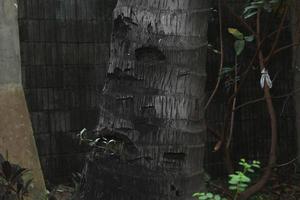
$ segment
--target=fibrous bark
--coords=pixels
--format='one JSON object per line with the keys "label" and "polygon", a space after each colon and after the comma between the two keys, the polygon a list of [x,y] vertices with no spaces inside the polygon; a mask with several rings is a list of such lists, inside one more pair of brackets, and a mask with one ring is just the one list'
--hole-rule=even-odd
{"label": "fibrous bark", "polygon": [[[99,184],[98,191],[94,192],[94,196],[82,195],[82,199],[110,199],[190,199],[193,192],[203,189],[203,160],[205,137],[205,128],[203,122],[203,100],[204,96],[206,53],[207,41],[206,34],[207,30],[208,0],[119,0],[114,12],[114,25],[111,45],[110,60],[105,87],[103,89],[98,130],[98,134],[115,138],[127,138],[131,143],[124,153],[126,158],[119,161],[111,161],[107,157],[89,161],[85,169],[85,189],[91,191],[97,190],[97,181]],[[111,187],[105,186],[106,181]],[[138,186],[137,190],[131,189]]]}

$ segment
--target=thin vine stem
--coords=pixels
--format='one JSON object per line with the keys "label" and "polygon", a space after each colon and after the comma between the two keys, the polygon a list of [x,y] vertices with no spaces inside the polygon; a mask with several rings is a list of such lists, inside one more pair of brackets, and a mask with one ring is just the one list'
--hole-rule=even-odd
{"label": "thin vine stem", "polygon": [[222,14],[222,0],[219,0],[218,2],[219,20],[219,28],[220,46],[220,59],[219,74],[217,82],[215,87],[206,104],[204,107],[204,110],[206,110],[217,92],[218,89],[221,81],[221,74],[223,69],[224,61],[224,55],[223,38],[223,31]]}

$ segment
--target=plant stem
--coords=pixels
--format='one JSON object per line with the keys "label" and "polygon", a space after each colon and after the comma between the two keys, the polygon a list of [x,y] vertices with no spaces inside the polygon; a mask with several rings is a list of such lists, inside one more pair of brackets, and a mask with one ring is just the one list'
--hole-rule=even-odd
{"label": "plant stem", "polygon": [[[229,149],[233,134],[234,122],[235,115],[235,111],[237,96],[234,96],[233,103],[232,102],[231,116],[230,127],[229,136],[227,140],[226,148]],[[234,68],[235,72],[234,80],[235,78],[234,89],[234,93],[237,93],[238,87],[237,76],[238,78],[237,60],[237,56],[235,56],[235,64]]]}
{"label": "plant stem", "polygon": [[[244,200],[248,199],[249,197],[257,192],[262,189],[268,180],[270,176],[272,171],[272,167],[275,165],[276,161],[277,136],[277,123],[275,110],[273,104],[269,86],[265,83],[264,86],[264,94],[270,119],[271,131],[271,145],[270,150],[269,161],[265,171],[263,175],[257,183],[250,187],[245,191],[241,193],[239,199]],[[259,46],[261,41],[260,40],[260,9],[257,14],[257,46]],[[261,50],[259,50],[259,60],[260,68],[262,71],[265,67],[264,58],[263,54]],[[276,44],[272,45],[276,47]]]}
{"label": "plant stem", "polygon": [[220,76],[223,69],[224,59],[224,55],[223,38],[223,33],[222,28],[223,30],[222,15],[222,0],[219,0],[218,3],[219,21],[219,28],[220,46],[220,62],[218,78],[216,85],[205,106],[204,105],[204,110],[206,110],[209,105],[210,104],[218,89],[221,81],[221,76]]}

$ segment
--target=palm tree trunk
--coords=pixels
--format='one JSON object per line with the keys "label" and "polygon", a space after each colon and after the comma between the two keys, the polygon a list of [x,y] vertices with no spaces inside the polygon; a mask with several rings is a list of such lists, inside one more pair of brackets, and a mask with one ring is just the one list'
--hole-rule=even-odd
{"label": "palm tree trunk", "polygon": [[[203,0],[119,0],[114,11],[114,25],[111,45],[110,58],[106,84],[103,90],[103,98],[100,104],[99,133],[106,137],[125,138],[132,144],[123,152],[126,162],[136,160],[134,173],[130,172],[128,166],[120,167],[116,172],[120,178],[127,174],[128,183],[132,187],[141,187],[138,191],[126,192],[123,184],[114,194],[123,193],[122,198],[135,199],[168,199],[173,198],[190,199],[193,192],[203,189],[204,181],[203,161],[205,137],[204,115],[203,108],[204,91],[206,76],[205,66],[206,62],[208,1]],[[104,199],[113,199],[112,196]],[[130,196],[124,197],[125,193]]]}

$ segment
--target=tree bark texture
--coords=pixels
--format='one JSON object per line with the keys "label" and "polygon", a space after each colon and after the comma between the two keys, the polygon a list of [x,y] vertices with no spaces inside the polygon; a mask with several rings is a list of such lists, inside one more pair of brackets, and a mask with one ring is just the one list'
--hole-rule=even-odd
{"label": "tree bark texture", "polygon": [[[109,65],[106,83],[103,89],[98,129],[98,134],[108,137],[121,138],[126,139],[124,154],[125,161],[113,161],[106,158],[96,161],[91,160],[87,163],[84,174],[85,192],[90,191],[93,195],[82,195],[82,199],[137,199],[192,199],[192,193],[203,189],[204,183],[203,157],[204,153],[205,133],[203,104],[206,76],[207,20],[209,9],[207,0],[119,0],[114,11],[114,22]],[[110,186],[105,185],[110,182]]]}

